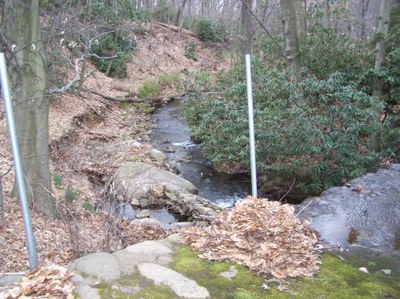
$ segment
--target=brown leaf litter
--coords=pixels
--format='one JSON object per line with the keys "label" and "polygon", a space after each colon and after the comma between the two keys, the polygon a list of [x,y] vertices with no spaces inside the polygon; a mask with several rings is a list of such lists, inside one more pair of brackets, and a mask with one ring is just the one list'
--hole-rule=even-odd
{"label": "brown leaf litter", "polygon": [[75,298],[73,294],[75,287],[70,280],[72,273],[67,272],[67,269],[63,267],[55,265],[49,265],[49,266],[38,268],[30,272],[23,276],[20,283],[15,286],[0,293],[0,299],[31,298],[63,298],[70,299]]}
{"label": "brown leaf litter", "polygon": [[294,214],[294,208],[289,205],[251,197],[247,197],[230,210],[222,212],[219,216],[209,227],[192,227],[184,230],[185,242],[200,252],[199,256],[210,260],[225,261],[231,261],[246,266],[264,276],[272,276],[279,279],[304,276],[309,277],[318,271],[318,236],[311,228],[308,223],[302,223]]}

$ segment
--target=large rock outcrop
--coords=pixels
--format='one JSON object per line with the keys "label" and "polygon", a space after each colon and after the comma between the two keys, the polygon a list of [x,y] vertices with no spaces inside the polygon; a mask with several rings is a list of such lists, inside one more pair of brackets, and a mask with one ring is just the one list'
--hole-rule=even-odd
{"label": "large rock outcrop", "polygon": [[337,245],[344,246],[352,244],[360,245],[364,247],[385,250],[400,249],[400,164],[395,164],[386,169],[381,169],[375,173],[369,173],[362,177],[353,180],[344,186],[331,188],[322,193],[320,197],[310,198],[297,207],[300,218],[309,220],[313,228],[319,232],[324,240],[331,245]]}
{"label": "large rock outcrop", "polygon": [[146,163],[138,162],[131,162],[123,165],[117,171],[114,179],[115,193],[123,196],[130,201],[133,206],[138,206],[142,208],[150,207],[153,205],[167,205],[181,215],[189,218],[205,216],[214,216],[222,209],[208,200],[196,195],[198,191],[196,187],[188,181],[173,173]]}

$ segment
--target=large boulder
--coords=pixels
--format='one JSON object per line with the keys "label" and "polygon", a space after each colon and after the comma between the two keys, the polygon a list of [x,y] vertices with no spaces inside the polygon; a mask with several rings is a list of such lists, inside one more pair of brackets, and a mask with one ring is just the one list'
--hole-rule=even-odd
{"label": "large boulder", "polygon": [[162,206],[168,204],[169,207],[182,216],[190,219],[194,218],[198,219],[203,218],[207,219],[217,215],[222,209],[212,202],[197,195],[197,190],[195,186],[178,175],[156,167],[146,163],[138,162],[132,162],[122,166],[117,170],[114,181],[115,191],[117,195],[122,195],[130,201],[132,205],[139,206],[145,208],[154,205]]}
{"label": "large boulder", "polygon": [[114,181],[115,189],[116,193],[123,195],[131,201],[139,201],[141,207],[145,207],[152,204],[149,200],[149,194],[159,198],[164,196],[163,191],[165,188],[179,190],[185,193],[197,194],[197,188],[192,183],[173,173],[146,163],[140,162],[131,162],[123,165],[117,170]]}
{"label": "large boulder", "polygon": [[324,241],[333,246],[359,245],[364,247],[383,250],[399,249],[400,244],[400,164],[395,164],[388,168],[380,170],[375,173],[369,173],[362,177],[350,181],[346,186],[330,188],[318,197],[310,198],[297,207],[300,218],[309,220],[313,228],[320,233]]}

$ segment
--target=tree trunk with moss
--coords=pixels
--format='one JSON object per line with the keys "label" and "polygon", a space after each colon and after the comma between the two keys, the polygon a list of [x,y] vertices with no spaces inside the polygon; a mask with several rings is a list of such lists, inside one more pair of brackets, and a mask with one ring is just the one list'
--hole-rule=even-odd
{"label": "tree trunk with moss", "polygon": [[13,104],[20,151],[26,184],[28,198],[35,208],[49,216],[56,216],[56,207],[51,188],[51,176],[49,166],[49,150],[48,125],[49,99],[45,94],[47,88],[46,59],[40,34],[39,21],[39,0],[23,1],[6,0],[4,6],[4,11],[1,29],[3,46],[8,50],[8,57],[10,81],[13,97]]}
{"label": "tree trunk with moss", "polygon": [[296,13],[295,1],[291,0],[280,0],[281,13],[281,17],[283,30],[283,37],[285,49],[285,56],[288,62],[294,70],[294,78],[297,82],[301,80],[300,67],[300,62],[299,53],[300,55],[299,44]]}

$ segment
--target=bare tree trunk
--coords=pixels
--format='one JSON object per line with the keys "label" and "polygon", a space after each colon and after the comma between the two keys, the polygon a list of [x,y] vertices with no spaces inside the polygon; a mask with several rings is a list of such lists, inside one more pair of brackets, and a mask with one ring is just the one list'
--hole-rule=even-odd
{"label": "bare tree trunk", "polygon": [[294,71],[294,79],[299,82],[301,79],[300,69],[299,48],[299,43],[297,27],[297,21],[295,9],[295,5],[294,1],[290,0],[281,0],[280,3],[281,7],[281,11],[282,17],[281,16],[283,31],[283,36],[285,48],[285,56],[288,62],[292,67]]}
{"label": "bare tree trunk", "polygon": [[[376,72],[380,71],[383,67],[386,51],[386,38],[388,34],[390,19],[390,8],[391,0],[381,0],[380,10],[378,20],[377,36],[378,36],[375,49],[376,53],[375,65],[374,68]],[[383,93],[383,80],[379,78],[374,80],[373,86],[372,95],[377,101],[381,98]],[[370,149],[373,151],[377,151],[379,148],[379,137],[375,134],[371,136],[370,143]],[[376,122],[379,122],[379,116],[378,114]],[[379,112],[377,110],[377,115]]]}
{"label": "bare tree trunk", "polygon": [[12,87],[17,131],[24,173],[26,178],[28,198],[38,210],[49,216],[56,216],[56,206],[51,190],[51,176],[49,167],[48,124],[49,98],[44,95],[47,89],[46,59],[40,35],[39,22],[39,0],[23,1],[6,0],[5,4],[1,31],[4,38],[3,46],[8,48],[13,54],[9,59],[10,81]]}
{"label": "bare tree trunk", "polygon": [[366,17],[369,5],[370,0],[363,0],[362,3],[361,14],[362,12],[361,19],[361,30],[360,37],[362,41],[365,41],[366,39],[366,21],[367,23]]}
{"label": "bare tree trunk", "polygon": [[202,13],[202,17],[205,18],[210,18],[210,0],[203,0],[201,1],[202,5],[201,8],[202,12],[200,13]]}
{"label": "bare tree trunk", "polygon": [[307,32],[307,0],[303,0],[299,1],[295,1],[297,2],[297,17],[298,25],[297,23],[298,31],[298,35],[301,36],[305,35]]}
{"label": "bare tree trunk", "polygon": [[182,0],[182,1],[181,5],[178,8],[178,9],[175,20],[175,25],[179,27],[180,27],[181,23],[182,14],[187,1],[188,0]]}
{"label": "bare tree trunk", "polygon": [[252,8],[253,0],[243,0],[242,3],[241,17],[242,23],[242,31],[243,33],[241,49],[243,55],[246,54],[251,54],[252,52],[252,34],[253,36],[252,28],[252,24],[251,19],[252,17],[249,10],[253,9]]}

